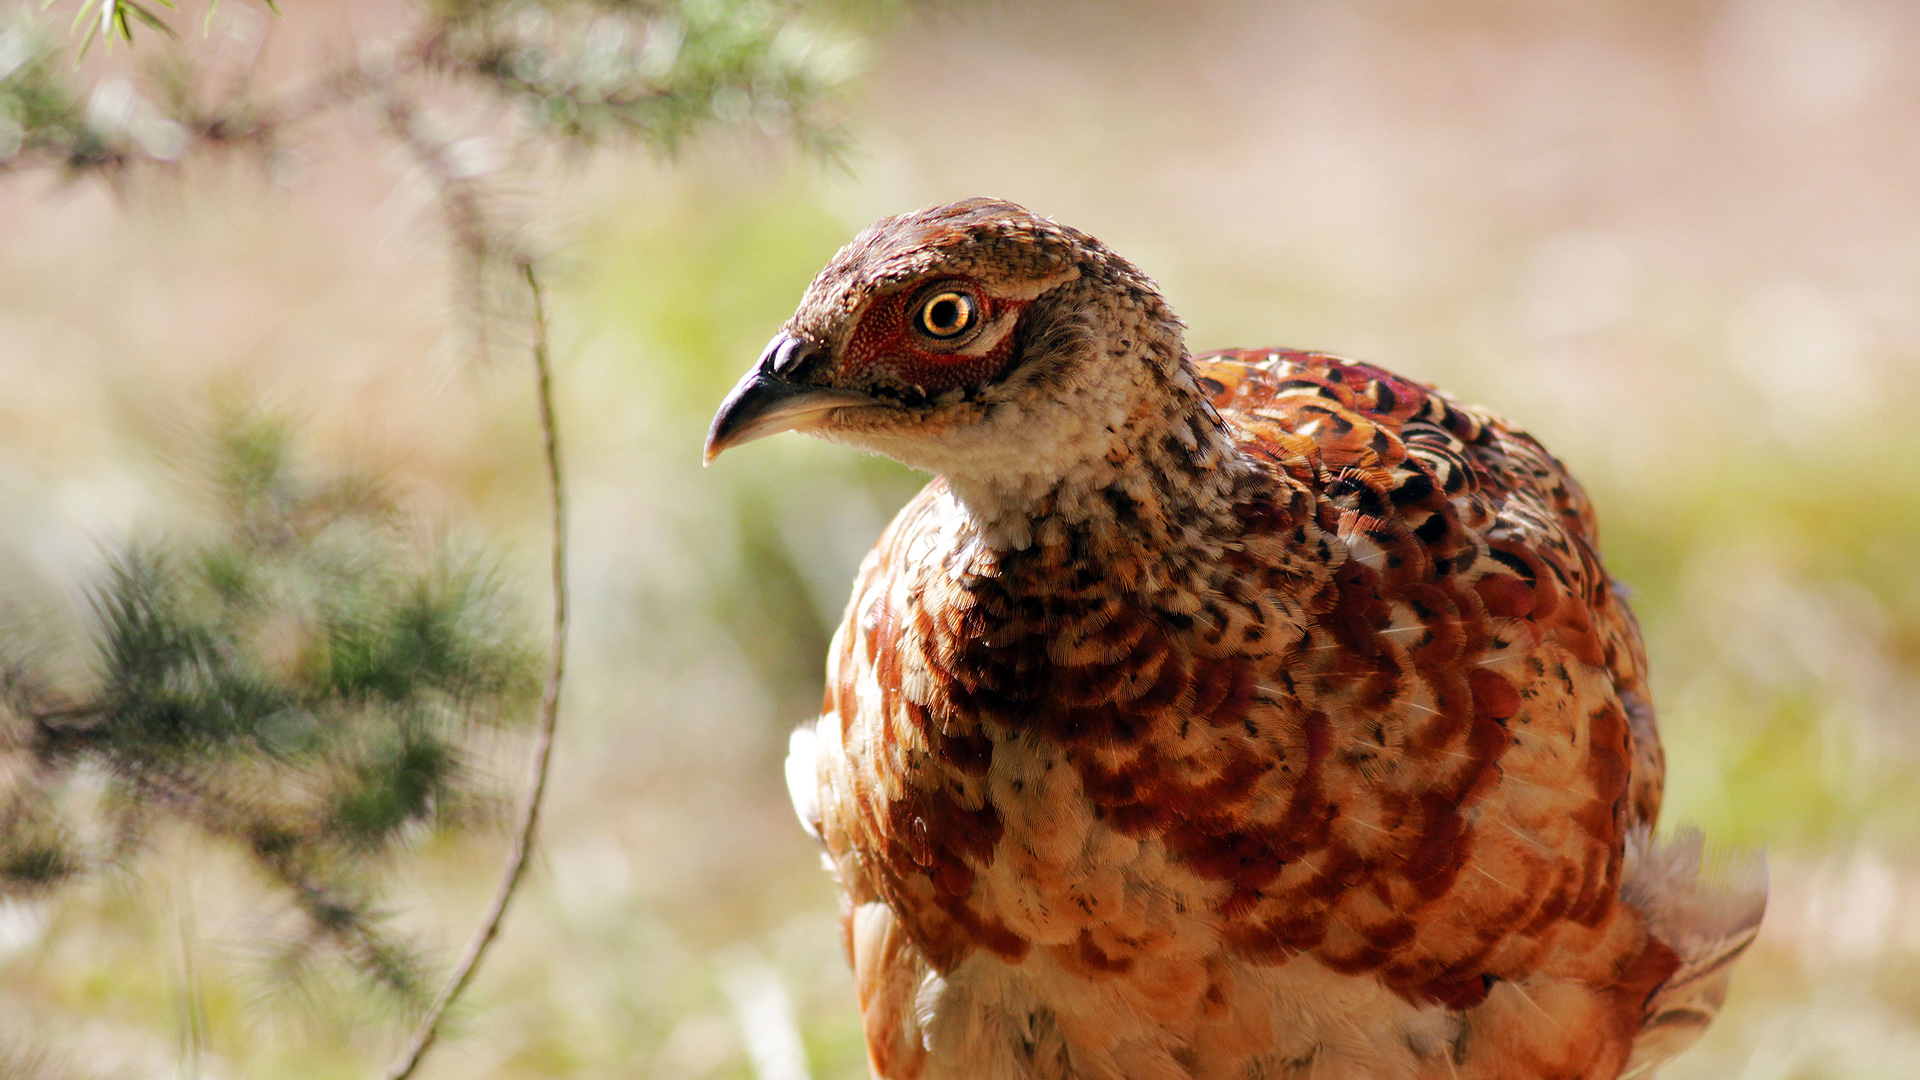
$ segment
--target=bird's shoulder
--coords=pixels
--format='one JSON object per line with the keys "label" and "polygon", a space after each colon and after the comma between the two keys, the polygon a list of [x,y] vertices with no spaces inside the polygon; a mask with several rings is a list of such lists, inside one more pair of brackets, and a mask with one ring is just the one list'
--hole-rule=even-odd
{"label": "bird's shoulder", "polygon": [[1493,412],[1374,365],[1315,352],[1263,349],[1221,351],[1197,357],[1193,363],[1204,393],[1234,431],[1242,448],[1333,502],[1341,510],[1343,531],[1361,531],[1401,517],[1437,530],[1428,512],[1450,502],[1462,513],[1462,527],[1483,532],[1500,526],[1553,549],[1596,544],[1597,530],[1591,503],[1564,466],[1529,434]]}

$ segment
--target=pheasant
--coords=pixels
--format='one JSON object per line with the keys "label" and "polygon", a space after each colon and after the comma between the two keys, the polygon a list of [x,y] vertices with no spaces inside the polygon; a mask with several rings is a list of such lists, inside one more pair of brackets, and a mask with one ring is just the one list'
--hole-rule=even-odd
{"label": "pheasant", "polygon": [[1092,237],[1001,201],[976,199],[881,220],[841,250],[713,420],[705,456],[786,429],[885,454],[936,477],[895,519],[862,565],[832,648],[821,718],[793,735],[786,774],[796,809],[837,877],[872,1075],[881,1080],[1259,1080],[1263,1078],[1606,1078],[1640,1075],[1696,1038],[1722,1002],[1730,963],[1755,935],[1766,897],[1760,872],[1702,880],[1698,834],[1654,843],[1663,769],[1638,627],[1597,556],[1593,513],[1580,487],[1533,438],[1489,412],[1366,363],[1280,348],[1189,355],[1181,324],[1148,277]]}

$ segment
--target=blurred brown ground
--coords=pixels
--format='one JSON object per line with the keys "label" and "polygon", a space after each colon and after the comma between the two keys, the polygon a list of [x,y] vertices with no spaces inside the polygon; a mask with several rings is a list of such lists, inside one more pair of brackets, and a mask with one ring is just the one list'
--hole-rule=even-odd
{"label": "blurred brown ground", "polygon": [[[864,1075],[830,887],[788,811],[779,768],[787,729],[816,706],[824,646],[860,554],[918,481],[889,464],[788,437],[697,467],[709,412],[837,245],[872,217],[973,194],[1006,196],[1098,235],[1160,280],[1199,349],[1284,344],[1361,356],[1490,404],[1537,432],[1592,489],[1612,570],[1637,591],[1671,763],[1666,823],[1699,822],[1716,842],[1769,849],[1774,902],[1721,1022],[1666,1078],[1910,1078],[1920,1055],[1920,226],[1920,6],[1894,0],[1217,2],[946,6],[907,12],[867,46],[850,116],[857,143],[844,173],[733,139],[704,142],[671,168],[636,153],[518,179],[515,189],[561,268],[556,333],[574,503],[576,655],[541,866],[432,1077],[798,1077],[762,1032],[797,1024],[813,1077]],[[423,188],[352,120],[326,125],[272,178],[245,164],[199,163],[128,195],[16,177],[0,187],[0,583],[34,611],[70,608],[99,542],[175,514],[165,460],[210,399],[243,392],[305,417],[321,453],[392,470],[433,515],[498,532],[532,592],[540,578],[539,474],[525,376],[511,357],[481,369],[464,360]],[[42,904],[0,904],[0,1024],[132,1075],[364,1076],[395,1029],[348,994],[279,990],[245,942],[280,915],[222,851],[184,844],[130,874]],[[397,921],[451,954],[491,887],[500,845],[474,840],[431,847]],[[277,24],[234,2],[225,17],[269,36],[270,75],[393,25],[389,5],[291,5]],[[182,1064],[181,1015],[202,1026],[191,1070]]]}

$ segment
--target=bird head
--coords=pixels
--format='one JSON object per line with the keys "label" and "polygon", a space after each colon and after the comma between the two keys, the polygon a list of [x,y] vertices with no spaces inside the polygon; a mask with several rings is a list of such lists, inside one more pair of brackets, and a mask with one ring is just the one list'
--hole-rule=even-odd
{"label": "bird head", "polygon": [[705,443],[708,462],[725,449],[788,429],[886,454],[915,468],[945,475],[959,495],[1032,497],[1110,452],[1156,387],[1178,379],[1186,369],[1180,325],[1147,277],[1093,238],[1000,200],[974,199],[884,219],[857,235],[812,282],[796,312],[721,406]]}

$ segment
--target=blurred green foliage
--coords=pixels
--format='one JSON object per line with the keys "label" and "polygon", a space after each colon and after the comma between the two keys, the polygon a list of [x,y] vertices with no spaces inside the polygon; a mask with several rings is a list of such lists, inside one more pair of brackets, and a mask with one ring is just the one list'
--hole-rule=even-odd
{"label": "blurred green foliage", "polygon": [[[1912,643],[1920,638],[1920,568],[1909,544],[1920,532],[1920,489],[1864,474],[1837,472],[1778,446],[1762,445],[1693,473],[1676,473],[1668,486],[1600,491],[1604,543],[1612,571],[1630,584],[1653,658],[1663,734],[1678,772],[1669,782],[1668,820],[1698,822],[1723,844],[1811,853],[1867,843],[1894,851],[1920,848],[1920,820],[1910,810],[1920,784],[1913,721],[1920,684]],[[1919,451],[1904,432],[1874,435],[1881,460],[1911,460]]]}
{"label": "blurred green foliage", "polygon": [[[314,941],[329,941],[362,972],[409,1002],[423,990],[415,958],[377,925],[382,869],[423,830],[471,827],[492,819],[497,792],[466,764],[482,732],[523,722],[537,687],[538,652],[496,572],[483,557],[412,523],[390,494],[368,476],[302,469],[285,422],[255,415],[224,421],[202,478],[211,523],[204,537],[174,535],[132,542],[111,556],[90,598],[90,664],[63,664],[47,656],[8,656],[7,744],[25,749],[33,781],[13,786],[0,820],[0,895],[32,896],[86,872],[135,859],[166,820],[180,823],[242,851],[306,913]],[[88,771],[104,776],[107,846],[89,846],[76,838],[101,827],[71,822],[62,807],[64,786]],[[41,672],[51,667],[91,669],[83,685]]]}
{"label": "blurred green foliage", "polygon": [[613,137],[637,137],[668,153],[711,121],[731,128],[754,127],[773,135],[796,134],[810,150],[829,151],[839,146],[838,130],[814,122],[811,110],[844,80],[850,68],[849,45],[796,18],[797,7],[768,0],[581,3],[442,3],[438,14],[445,32],[426,50],[427,66],[471,77],[492,92],[504,92],[521,102],[526,117],[544,134],[581,149]]}
{"label": "blurred green foliage", "polygon": [[[425,957],[393,896],[434,877],[436,842],[501,818],[492,766],[519,745],[507,729],[529,710],[539,655],[489,561],[415,524],[386,489],[361,475],[310,475],[296,466],[288,427],[243,417],[223,426],[200,485],[212,535],[154,537],[116,549],[91,592],[86,664],[21,648],[5,658],[10,724],[0,741],[30,772],[7,786],[0,854],[0,956],[16,914],[36,949],[34,1015],[58,1024],[111,1013],[146,1031],[177,1033],[176,1069],[196,1075],[209,1054],[315,1075],[352,1075],[370,1056],[363,1035],[414,1014],[431,990]],[[258,32],[240,60],[189,36],[136,35],[164,19],[120,0],[84,0],[81,15],[137,44],[132,61],[95,52],[84,66],[25,8],[0,34],[0,173],[42,168],[115,185],[222,150],[253,154],[274,174],[321,114],[341,111],[374,128],[426,181],[453,260],[459,314],[484,332],[525,315],[522,293],[535,261],[500,175],[526,163],[578,157],[613,141],[672,155],[700,129],[778,136],[823,157],[840,146],[829,98],[859,62],[848,27],[886,4],[830,6],[811,13],[779,0],[663,0],[659,2],[438,2],[415,5],[401,34],[271,87],[257,78]],[[775,553],[770,594],[724,583],[736,640],[796,687],[826,644],[817,587],[778,572],[777,508],[759,499],[741,519],[754,551]],[[193,920],[210,887],[256,926],[223,939],[254,955],[250,963],[200,955]],[[550,1065],[585,1060],[563,1023],[527,1050]],[[66,1076],[51,1056],[0,1059],[0,1073]],[[152,971],[151,942],[173,940],[181,953],[175,972]],[[753,259],[735,250],[732,265],[706,265],[705,284],[723,286]],[[641,1021],[629,1036],[649,1052],[673,1033]],[[135,899],[119,891],[144,878],[165,883],[160,896]],[[698,664],[692,641],[662,656]],[[52,959],[84,939],[87,956]]]}
{"label": "blurred green foliage", "polygon": [[64,160],[70,167],[79,168],[103,160],[109,146],[86,121],[84,101],[72,81],[56,39],[44,21],[33,17],[24,5],[9,13],[0,24],[0,168],[10,167],[15,161]]}
{"label": "blurred green foliage", "polygon": [[[120,170],[135,163],[175,163],[194,149],[283,149],[294,125],[328,109],[358,105],[383,110],[400,129],[420,79],[456,78],[468,92],[511,106],[526,140],[578,154],[611,139],[637,139],[667,154],[708,124],[793,138],[815,153],[831,155],[843,144],[839,127],[826,113],[826,103],[857,66],[854,42],[833,19],[805,18],[798,4],[781,0],[512,0],[440,0],[418,6],[420,16],[409,38],[270,94],[197,65],[192,36],[142,43],[163,52],[129,74],[94,81],[73,68],[48,18],[23,5],[0,27],[0,170],[57,165],[72,173]],[[83,0],[74,27],[85,27],[80,51],[102,25],[133,42],[135,21],[166,31],[169,25],[149,8],[124,0]],[[472,179],[473,162],[444,163],[449,179]]]}

